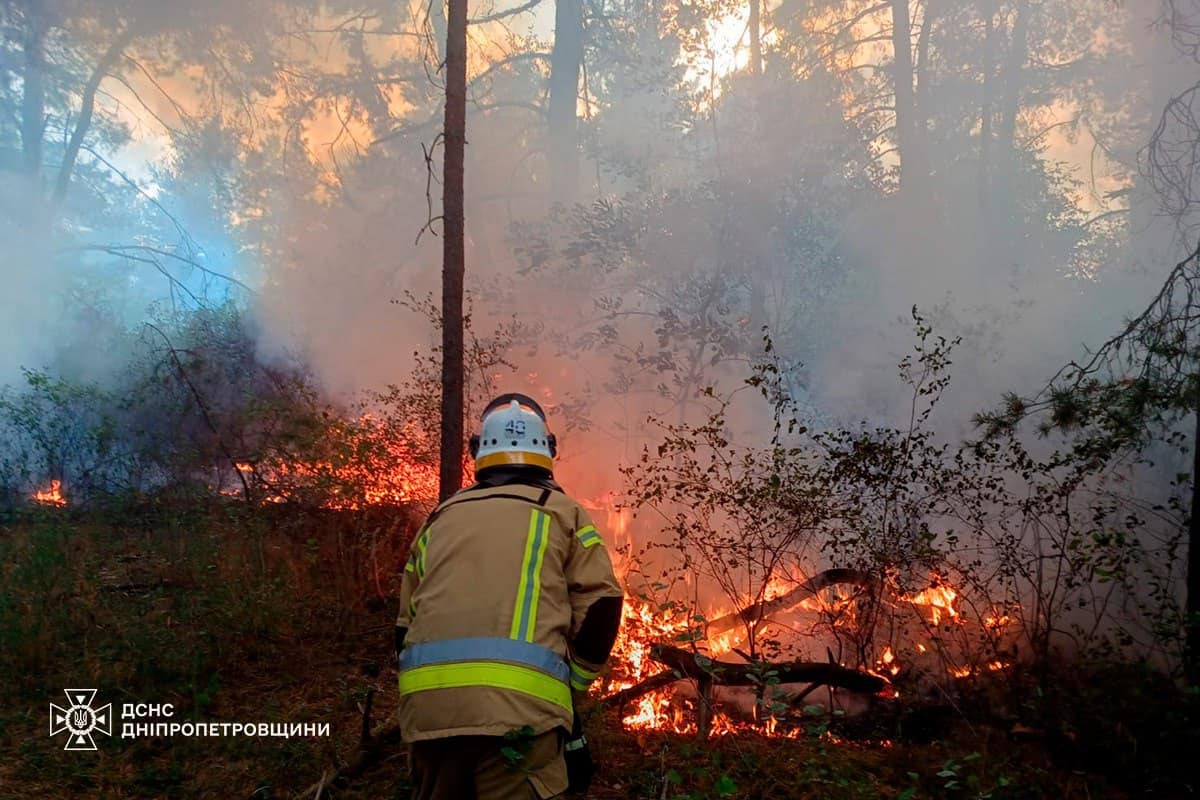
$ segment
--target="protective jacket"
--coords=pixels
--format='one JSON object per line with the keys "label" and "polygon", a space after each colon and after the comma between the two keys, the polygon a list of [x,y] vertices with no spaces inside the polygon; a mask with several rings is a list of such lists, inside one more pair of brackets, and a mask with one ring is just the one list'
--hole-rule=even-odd
{"label": "protective jacket", "polygon": [[622,594],[603,541],[585,510],[548,477],[532,480],[517,469],[458,492],[435,509],[415,539],[402,581],[397,636],[399,649],[399,720],[407,742],[463,735],[502,735],[529,726],[534,734],[572,725],[572,690],[585,691],[607,659],[619,622]]}

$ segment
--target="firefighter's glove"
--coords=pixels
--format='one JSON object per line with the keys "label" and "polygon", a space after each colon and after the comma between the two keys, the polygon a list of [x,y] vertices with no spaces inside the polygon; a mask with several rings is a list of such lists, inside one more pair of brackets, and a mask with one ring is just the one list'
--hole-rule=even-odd
{"label": "firefighter's glove", "polygon": [[587,739],[584,734],[580,717],[576,712],[574,719],[571,733],[564,745],[564,757],[566,764],[568,776],[568,791],[576,793],[585,792],[589,787],[596,770]]}

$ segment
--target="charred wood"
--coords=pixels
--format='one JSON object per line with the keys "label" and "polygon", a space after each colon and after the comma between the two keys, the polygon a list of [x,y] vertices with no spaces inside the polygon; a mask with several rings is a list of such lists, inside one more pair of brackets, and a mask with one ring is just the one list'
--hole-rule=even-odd
{"label": "charred wood", "polygon": [[831,586],[843,584],[857,586],[871,591],[874,585],[874,579],[868,574],[859,570],[837,568],[824,571],[815,575],[796,587],[781,595],[772,599],[752,604],[740,610],[710,622],[707,627],[707,632],[711,637],[734,629],[740,625],[751,625],[763,620],[772,614],[787,610],[816,595],[822,590]]}
{"label": "charred wood", "polygon": [[684,677],[700,681],[710,681],[721,686],[755,686],[761,684],[765,673],[780,683],[814,683],[869,694],[877,693],[888,685],[887,679],[872,674],[829,663],[796,661],[777,663],[734,663],[718,661],[668,645],[652,646],[650,657],[667,666]]}
{"label": "charred wood", "polygon": [[657,690],[684,678],[673,669],[669,669],[648,678],[633,686],[598,699],[598,705],[615,707],[619,709],[628,703],[633,701],[648,693]]}

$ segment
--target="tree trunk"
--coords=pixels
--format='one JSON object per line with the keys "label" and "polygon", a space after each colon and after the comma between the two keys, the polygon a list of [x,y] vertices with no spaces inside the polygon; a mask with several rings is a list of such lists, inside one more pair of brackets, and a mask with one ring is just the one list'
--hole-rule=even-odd
{"label": "tree trunk", "polygon": [[42,162],[45,104],[44,73],[44,50],[46,31],[45,24],[36,10],[30,9],[23,45],[24,68],[22,78],[21,121],[22,157],[24,171],[30,181],[30,189],[40,197],[41,191],[40,181]]}
{"label": "tree trunk", "polygon": [[558,0],[556,4],[555,37],[551,58],[551,72],[549,80],[549,111],[548,118],[551,192],[553,201],[569,202],[574,197],[578,179],[577,128],[577,109],[582,61],[583,20],[581,0]]}
{"label": "tree trunk", "polygon": [[900,163],[902,192],[914,175],[913,164],[909,162],[914,150],[915,116],[913,81],[914,77],[909,6],[909,0],[890,0],[892,19],[893,70],[895,117],[895,137]]}
{"label": "tree trunk", "polygon": [[980,208],[986,208],[989,202],[990,180],[990,152],[992,136],[992,99],[995,52],[995,0],[983,0],[983,8],[985,16],[985,43],[983,56],[982,97],[980,114],[981,122],[978,183],[979,202]]}
{"label": "tree trunk", "polygon": [[990,180],[993,211],[989,216],[989,223],[1001,240],[1014,235],[1021,214],[1014,196],[1014,179],[1017,150],[1016,130],[1024,81],[1023,75],[1027,58],[1027,34],[1031,9],[1028,0],[1018,0],[1010,37],[1010,47],[1001,69],[1000,84],[1001,95],[995,141],[994,170]]}
{"label": "tree trunk", "polygon": [[908,171],[910,186],[915,180],[922,188],[927,188],[930,169],[930,149],[927,144],[929,111],[932,106],[929,56],[931,35],[939,12],[940,0],[925,0],[921,26],[917,40],[917,52],[914,73],[915,88],[912,104],[912,120],[909,128],[912,138],[909,148],[908,159],[911,167]]}
{"label": "tree trunk", "polygon": [[466,50],[467,0],[449,0],[448,30],[446,48],[446,97],[444,139],[443,206],[442,385],[439,497],[445,499],[462,487],[464,330],[463,311],[463,288],[465,265],[464,208],[464,172],[466,109]]}
{"label": "tree trunk", "polygon": [[1196,402],[1196,426],[1193,451],[1192,495],[1188,531],[1188,555],[1186,585],[1187,589],[1186,608],[1187,619],[1186,634],[1186,672],[1189,683],[1193,686],[1200,685],[1200,396]]}
{"label": "tree trunk", "polygon": [[998,132],[998,139],[1009,155],[1015,148],[1016,121],[1020,106],[1020,97],[1023,81],[1023,72],[1028,52],[1027,35],[1030,11],[1029,3],[1023,0],[1016,5],[1016,16],[1012,29],[1010,49],[1004,70],[1002,112],[1000,126]]}
{"label": "tree trunk", "polygon": [[51,204],[52,209],[57,209],[65,198],[83,141],[89,131],[94,111],[95,100],[100,84],[108,75],[133,38],[133,30],[127,29],[117,36],[95,67],[84,89],[81,100],[80,111],[69,139],[56,181]]}
{"label": "tree trunk", "polygon": [[761,25],[761,6],[762,0],[750,0],[749,17],[750,57],[750,70],[753,75],[760,75],[762,70]]}

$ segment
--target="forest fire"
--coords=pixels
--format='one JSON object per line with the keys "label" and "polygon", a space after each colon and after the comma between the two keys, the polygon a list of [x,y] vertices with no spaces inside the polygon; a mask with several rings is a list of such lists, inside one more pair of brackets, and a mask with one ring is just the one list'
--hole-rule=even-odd
{"label": "forest fire", "polygon": [[[820,617],[822,626],[788,625],[792,644],[803,650],[822,646],[826,635],[851,636],[870,615],[858,609],[863,597],[837,589],[821,591],[798,601],[795,585],[775,578],[755,597],[743,597],[738,611],[722,608],[703,615],[673,601],[657,602],[646,596],[627,597],[621,633],[613,652],[609,679],[595,691],[600,700],[621,706],[621,721],[626,728],[714,736],[751,731],[760,735],[794,737],[801,731],[796,710],[812,689],[825,684],[833,692],[847,691],[887,699],[900,696],[890,681],[913,668],[915,676],[930,676],[940,670],[951,678],[960,679],[1007,669],[1012,663],[998,659],[969,661],[964,666],[949,662],[944,643],[935,649],[912,639],[943,623],[967,625],[961,610],[962,595],[941,576],[931,575],[929,588],[905,594],[895,589],[882,605],[897,615],[897,624],[889,625],[891,641],[882,642],[873,661],[855,666],[843,663],[830,662],[753,663],[749,658],[755,649],[744,641],[778,620],[745,620],[745,609],[779,609],[780,599],[791,600],[785,613]],[[779,714],[773,698],[763,698],[766,681],[740,678],[755,671],[774,670],[774,683],[794,685],[799,691],[779,691],[779,698],[794,711]],[[995,631],[1001,617],[998,613],[978,621],[983,630]],[[726,629],[720,624],[734,616],[743,619],[740,629]],[[901,622],[904,608],[911,609],[907,626]],[[734,653],[743,661],[724,660]],[[944,668],[928,669],[940,661]],[[720,697],[714,694],[714,686],[720,687]],[[715,635],[710,627],[722,628]],[[812,579],[799,585],[813,585]]]}
{"label": "forest fire", "polygon": [[943,618],[961,622],[958,609],[959,595],[957,591],[944,583],[940,576],[935,575],[931,577],[931,587],[912,595],[904,595],[900,599],[915,606],[924,607],[928,610],[931,622],[935,627],[942,622]]}
{"label": "forest fire", "polygon": [[300,502],[334,510],[355,510],[373,506],[394,506],[417,502],[429,502],[437,498],[439,477],[437,462],[419,457],[408,443],[414,439],[370,414],[364,414],[357,418],[332,422],[312,449],[322,454],[314,457],[298,457],[293,454],[272,453],[257,460],[242,460],[235,462],[236,475],[231,487],[227,479],[219,488],[220,493],[231,496],[249,495],[247,499],[260,503]]}
{"label": "forest fire", "polygon": [[31,498],[37,503],[44,506],[65,507],[69,504],[61,490],[62,486],[60,480],[55,479],[50,481],[47,487],[36,491]]}
{"label": "forest fire", "polygon": [[[321,486],[329,488],[321,503],[322,507],[335,510],[351,510],[380,505],[400,505],[417,501],[428,501],[438,496],[438,472],[436,466],[421,465],[411,461],[400,461],[389,469],[372,470],[355,463],[337,464],[330,461],[305,462],[281,463],[275,468],[273,484],[298,487]],[[288,496],[280,494],[268,499],[280,503]]]}

